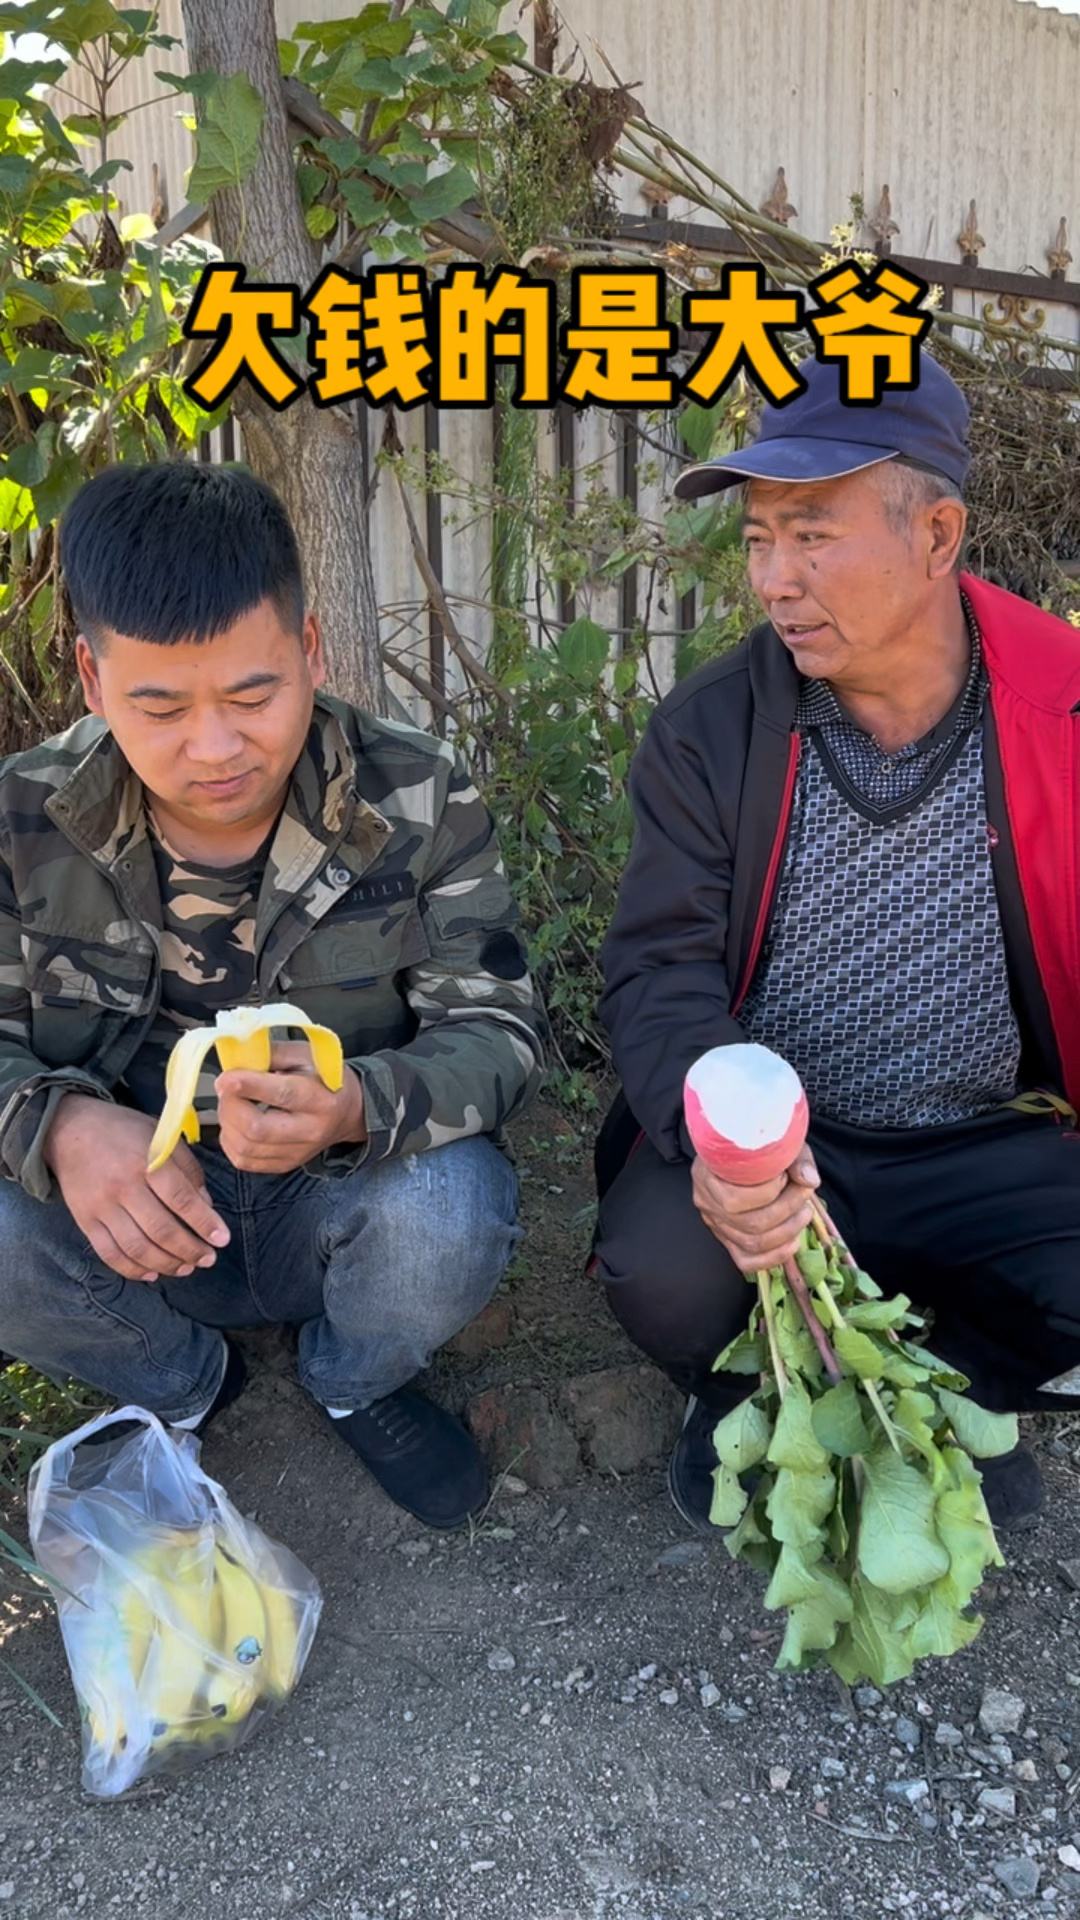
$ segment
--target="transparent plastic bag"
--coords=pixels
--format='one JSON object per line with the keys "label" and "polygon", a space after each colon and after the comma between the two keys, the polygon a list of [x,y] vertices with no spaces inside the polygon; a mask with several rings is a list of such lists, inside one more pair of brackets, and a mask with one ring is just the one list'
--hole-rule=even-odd
{"label": "transparent plastic bag", "polygon": [[[318,1582],[293,1554],[240,1515],[222,1488],[198,1466],[199,1442],[191,1433],[169,1432],[153,1414],[129,1405],[94,1420],[52,1445],[31,1471],[28,1506],[31,1543],[40,1568],[51,1578],[64,1643],[82,1718],[82,1787],[95,1796],[112,1797],[150,1775],[183,1771],[208,1756],[237,1748],[293,1690],[306,1662],[322,1610]],[[135,1420],[139,1430],[79,1449],[79,1443],[114,1424]]]}

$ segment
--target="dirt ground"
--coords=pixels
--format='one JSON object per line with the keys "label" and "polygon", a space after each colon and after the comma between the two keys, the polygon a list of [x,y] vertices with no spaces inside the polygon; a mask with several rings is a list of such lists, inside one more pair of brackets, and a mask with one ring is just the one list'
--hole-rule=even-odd
{"label": "dirt ground", "polygon": [[[720,1541],[691,1538],[669,1504],[660,1469],[538,1493],[501,1486],[472,1536],[428,1535],[381,1497],[294,1384],[284,1343],[260,1338],[252,1385],[207,1436],[203,1461],[244,1510],[301,1554],[323,1585],[325,1615],[299,1693],[241,1752],[112,1804],[80,1795],[76,1712],[55,1621],[39,1602],[13,1594],[0,1603],[4,1654],[61,1718],[53,1729],[0,1667],[5,1782],[0,1800],[0,1914],[23,1920],[212,1914],[216,1920],[431,1920],[825,1920],[1080,1914],[1080,1422],[1036,1423],[1035,1436],[1051,1490],[1047,1514],[985,1590],[986,1628],[971,1650],[880,1696],[860,1689],[852,1700],[828,1675],[783,1678],[771,1671],[779,1640],[755,1575],[731,1563]],[[548,1109],[518,1130],[530,1232],[509,1284],[516,1311],[514,1342],[481,1360],[442,1359],[432,1385],[455,1405],[496,1379],[538,1380],[624,1362],[629,1353],[581,1275],[590,1187],[578,1140]],[[977,1722],[987,1687],[1016,1695],[1015,1730],[994,1740]]]}

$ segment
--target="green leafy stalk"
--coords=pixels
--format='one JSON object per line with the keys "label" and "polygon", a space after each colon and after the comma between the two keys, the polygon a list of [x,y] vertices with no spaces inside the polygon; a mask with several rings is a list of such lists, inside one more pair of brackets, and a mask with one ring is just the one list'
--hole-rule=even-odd
{"label": "green leafy stalk", "polygon": [[796,1671],[826,1662],[849,1684],[864,1678],[883,1686],[909,1674],[919,1659],[945,1656],[971,1643],[982,1623],[970,1606],[988,1567],[1002,1564],[973,1459],[1007,1451],[1016,1444],[1016,1419],[979,1408],[962,1390],[969,1384],[915,1340],[923,1323],[904,1294],[888,1300],[856,1262],[822,1209],[786,1267],[755,1275],[761,1315],[719,1355],[715,1368],[758,1375],[758,1388],[717,1426],[713,1523],[729,1530],[727,1548],[769,1576],[763,1604],[788,1616],[777,1666]]}

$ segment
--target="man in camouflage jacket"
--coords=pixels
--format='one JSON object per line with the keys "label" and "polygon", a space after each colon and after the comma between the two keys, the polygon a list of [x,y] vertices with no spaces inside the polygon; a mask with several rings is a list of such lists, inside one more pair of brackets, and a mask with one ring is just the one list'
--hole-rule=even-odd
{"label": "man in camouflage jacket", "polygon": [[[541,1026],[489,815],[452,747],[421,730],[377,719],[317,692],[323,673],[317,623],[305,612],[293,531],[277,498],[245,472],[170,464],[110,471],[82,489],[62,526],[62,557],[79,627],[78,664],[91,713],[63,734],[0,764],[0,1172],[0,1345],[53,1376],[71,1375],[177,1425],[198,1426],[241,1390],[244,1364],[222,1328],[285,1321],[299,1325],[299,1378],[391,1497],[433,1526],[459,1525],[486,1497],[486,1474],[470,1436],[407,1382],[492,1297],[516,1238],[516,1178],[502,1148],[502,1125],[533,1094],[541,1071]],[[270,1072],[203,1073],[195,1102],[203,1137],[148,1175],[145,1160],[173,1040],[225,1007],[290,1001],[341,1037],[347,1066],[342,1091],[332,1095],[313,1073],[306,1043],[275,1041]]]}

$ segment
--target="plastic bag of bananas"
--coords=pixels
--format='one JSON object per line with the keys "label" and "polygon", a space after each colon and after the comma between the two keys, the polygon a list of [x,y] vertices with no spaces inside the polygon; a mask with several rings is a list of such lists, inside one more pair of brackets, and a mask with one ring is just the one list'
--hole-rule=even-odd
{"label": "plastic bag of bananas", "polygon": [[179,1771],[240,1745],[297,1685],[314,1637],[322,1605],[318,1582],[293,1554],[239,1514],[222,1488],[198,1464],[199,1444],[193,1435],[170,1432],[147,1410],[129,1406],[90,1422],[51,1446],[33,1468],[29,1491],[29,1528],[35,1557],[51,1584],[82,1720],[82,1786],[96,1797],[114,1797],[149,1775]]}

